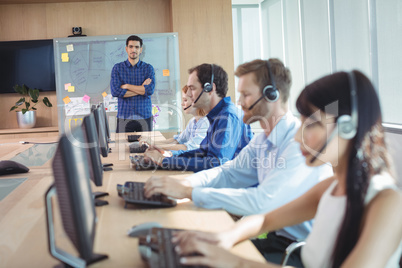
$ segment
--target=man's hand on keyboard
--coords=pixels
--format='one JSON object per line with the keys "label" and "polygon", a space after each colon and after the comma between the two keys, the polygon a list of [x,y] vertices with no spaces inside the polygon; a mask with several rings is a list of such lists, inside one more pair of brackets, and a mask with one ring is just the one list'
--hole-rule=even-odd
{"label": "man's hand on keyboard", "polygon": [[144,154],[144,159],[148,161],[151,161],[160,166],[161,165],[163,160],[165,157],[159,150],[155,149],[151,149],[149,148]]}
{"label": "man's hand on keyboard", "polygon": [[148,198],[155,194],[160,193],[178,199],[187,198],[191,199],[192,189],[193,189],[188,181],[184,179],[179,179],[173,178],[166,176],[158,177],[160,176],[151,176],[145,184],[145,196]]}

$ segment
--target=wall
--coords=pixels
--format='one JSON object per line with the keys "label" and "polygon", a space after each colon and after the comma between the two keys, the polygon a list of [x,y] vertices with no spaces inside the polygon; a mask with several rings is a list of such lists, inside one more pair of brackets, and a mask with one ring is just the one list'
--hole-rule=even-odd
{"label": "wall", "polygon": [[[0,4],[0,41],[19,40],[46,39],[65,37],[72,34],[71,28],[75,26],[81,26],[84,34],[90,36],[120,34],[129,34],[179,32],[180,63],[181,73],[181,86],[187,82],[187,70],[195,65],[205,62],[212,62],[220,65],[229,73],[229,94],[234,101],[234,84],[233,41],[231,11],[231,0],[150,0],[80,2],[48,0],[54,3],[20,4]],[[0,129],[17,128],[16,117],[7,111],[19,97],[15,94],[1,94],[0,99]],[[50,113],[46,110],[39,111],[42,119],[38,122],[37,127],[48,126],[57,126],[57,108],[52,108]],[[52,94],[45,94],[53,100],[56,105],[56,96]]]}
{"label": "wall", "polygon": [[172,20],[173,32],[178,32],[179,36],[181,83],[183,85],[187,82],[188,74],[188,69],[202,63],[214,63],[219,65],[225,69],[229,76],[229,90],[228,94],[235,102],[234,79],[233,33],[232,26],[232,9],[230,0],[172,0]]}

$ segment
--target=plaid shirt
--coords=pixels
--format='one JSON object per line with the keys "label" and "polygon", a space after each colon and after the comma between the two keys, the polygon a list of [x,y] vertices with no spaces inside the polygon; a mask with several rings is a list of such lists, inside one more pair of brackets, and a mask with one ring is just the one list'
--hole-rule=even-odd
{"label": "plaid shirt", "polygon": [[[127,60],[116,64],[115,65],[112,70],[110,83],[111,93],[113,97],[118,97],[118,111],[117,118],[124,119],[146,119],[152,117],[152,109],[151,96],[154,92],[155,86],[155,74],[153,66],[140,60],[136,65],[132,66],[130,62]],[[127,91],[128,90],[120,88],[123,84],[140,85],[149,77],[152,81],[149,85],[145,85],[145,95],[138,95],[131,97],[123,98]]]}

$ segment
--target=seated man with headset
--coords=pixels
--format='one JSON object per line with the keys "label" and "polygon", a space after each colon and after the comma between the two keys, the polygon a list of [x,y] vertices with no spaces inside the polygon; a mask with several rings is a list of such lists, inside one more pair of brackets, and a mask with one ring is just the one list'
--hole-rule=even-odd
{"label": "seated man with headset", "polygon": [[[291,83],[291,73],[279,59],[270,59],[269,61],[255,60],[238,66],[235,74],[239,77],[238,90],[240,94],[239,102],[244,112],[243,121],[248,124],[259,121],[264,132],[253,138],[234,160],[227,162],[223,165],[209,170],[197,173],[181,180],[166,177],[152,177],[145,183],[145,195],[150,196],[156,193],[161,193],[176,198],[191,198],[197,206],[212,209],[224,209],[230,213],[240,216],[267,213],[299,197],[318,182],[332,175],[332,168],[329,164],[318,167],[308,167],[300,150],[300,146],[293,138],[300,125],[300,121],[288,110],[288,100]],[[288,245],[295,241],[306,238],[312,227],[312,222],[308,221],[298,225],[284,228],[268,234],[267,238],[253,240],[254,243],[268,261],[280,264],[283,253]],[[300,265],[300,255],[292,254],[290,265]]]}
{"label": "seated man with headset", "polygon": [[210,123],[206,136],[200,145],[199,149],[188,151],[175,156],[162,154],[160,150],[149,150],[145,152],[145,158],[154,162],[164,169],[177,170],[200,171],[219,166],[232,159],[246,146],[251,139],[253,135],[249,126],[243,123],[242,118],[242,113],[231,101],[230,97],[226,97],[228,89],[228,76],[225,70],[220,66],[213,64],[202,64],[190,69],[189,72],[187,96],[192,100],[192,107],[204,110],[207,114],[207,118]]}

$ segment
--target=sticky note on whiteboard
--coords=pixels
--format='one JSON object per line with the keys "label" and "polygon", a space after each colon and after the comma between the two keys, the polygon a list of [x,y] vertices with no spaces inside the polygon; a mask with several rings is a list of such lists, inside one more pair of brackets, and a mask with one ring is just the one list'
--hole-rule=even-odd
{"label": "sticky note on whiteboard", "polygon": [[87,95],[84,95],[83,100],[88,103],[88,102],[90,99],[91,98]]}
{"label": "sticky note on whiteboard", "polygon": [[68,62],[69,60],[68,53],[62,53],[61,58],[63,63],[64,62]]}
{"label": "sticky note on whiteboard", "polygon": [[69,90],[68,89],[71,85],[71,83],[67,83],[63,86],[65,86],[65,90]]}
{"label": "sticky note on whiteboard", "polygon": [[69,86],[68,88],[68,92],[75,92],[75,87],[73,86]]}
{"label": "sticky note on whiteboard", "polygon": [[170,76],[170,72],[169,69],[164,69],[163,72],[163,76]]}
{"label": "sticky note on whiteboard", "polygon": [[70,52],[74,51],[74,49],[73,44],[70,44],[66,46],[68,52]]}
{"label": "sticky note on whiteboard", "polygon": [[106,91],[105,93],[104,91],[102,94],[103,97],[106,97],[107,95]]}
{"label": "sticky note on whiteboard", "polygon": [[67,104],[71,102],[71,99],[67,96],[64,98],[63,99],[64,103]]}

